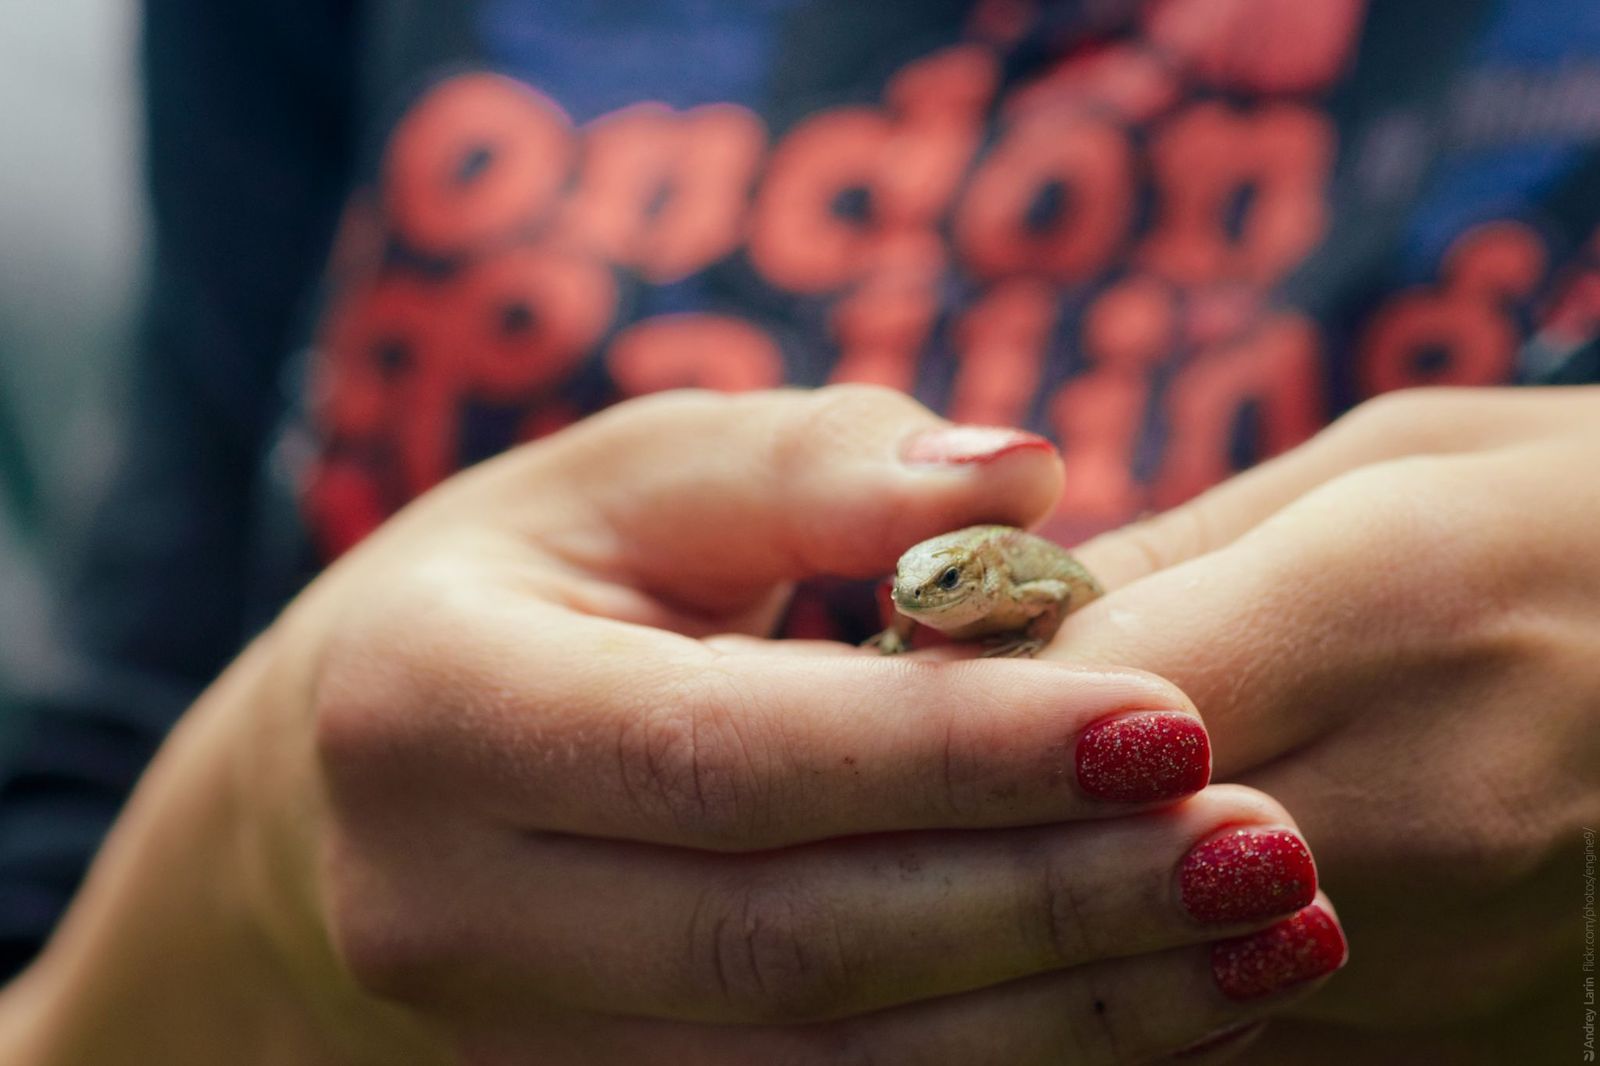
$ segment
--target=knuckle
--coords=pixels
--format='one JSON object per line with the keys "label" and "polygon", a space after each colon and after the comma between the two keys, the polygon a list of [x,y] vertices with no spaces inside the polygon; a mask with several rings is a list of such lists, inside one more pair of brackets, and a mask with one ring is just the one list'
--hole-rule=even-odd
{"label": "knuckle", "polygon": [[330,913],[330,937],[333,949],[344,970],[355,984],[365,992],[378,998],[403,1001],[416,983],[420,967],[416,956],[393,927],[378,928],[374,922],[364,919],[355,908],[341,907]]}
{"label": "knuckle", "polygon": [[1507,890],[1521,886],[1541,868],[1544,849],[1539,846],[1536,833],[1528,833],[1521,811],[1514,812],[1502,810],[1483,820],[1477,831],[1466,836],[1461,865],[1470,880],[1484,895],[1499,896]]}
{"label": "knuckle", "polygon": [[923,409],[905,395],[884,387],[867,385],[838,385],[819,389],[808,396],[794,418],[784,420],[774,440],[773,465],[779,474],[788,475],[802,482],[815,477],[816,460],[819,450],[840,454],[858,454],[869,451],[883,436],[883,427],[914,416]]}
{"label": "knuckle", "polygon": [[1206,508],[1202,497],[1173,508],[1159,515],[1139,521],[1130,527],[1132,548],[1139,553],[1152,572],[1162,570],[1209,549],[1212,543]]}
{"label": "knuckle", "polygon": [[1398,435],[1410,436],[1419,430],[1419,420],[1425,419],[1438,392],[1430,387],[1395,391],[1381,394],[1365,401],[1352,408],[1333,424],[1333,431],[1352,436],[1366,436],[1387,437]]}
{"label": "knuckle", "polygon": [[1470,429],[1477,425],[1478,419],[1464,417],[1481,410],[1486,402],[1481,390],[1438,386],[1429,386],[1383,393],[1356,406],[1334,422],[1327,432],[1332,438],[1365,450],[1380,446],[1391,455],[1443,447],[1463,429]]}
{"label": "knuckle", "polygon": [[1014,693],[985,692],[976,683],[965,690],[959,707],[942,706],[943,734],[939,749],[929,753],[940,760],[936,767],[930,759],[925,775],[918,778],[918,800],[941,812],[953,825],[975,825],[990,821],[997,806],[1013,802],[1020,791],[1034,785],[1025,771],[1018,771],[1004,754],[1016,741],[1007,724],[1015,721],[1008,699]]}
{"label": "knuckle", "polygon": [[972,733],[981,719],[975,716],[952,716],[947,720],[943,744],[939,783],[939,798],[949,816],[958,823],[964,823],[979,816],[982,806],[983,766],[976,754],[977,745],[972,741]]}
{"label": "knuckle", "polygon": [[393,877],[385,875],[382,862],[348,832],[336,832],[331,835],[326,872],[327,927],[330,945],[344,972],[362,990],[378,998],[399,1002],[418,1001],[443,964],[443,953],[425,908],[414,907]]}
{"label": "knuckle", "polygon": [[709,924],[709,943],[698,954],[710,960],[709,984],[716,1000],[739,1020],[776,1024],[815,1020],[833,1014],[845,1000],[846,968],[837,923],[829,908],[791,885],[757,882],[730,894]]}
{"label": "knuckle", "polygon": [[[431,901],[440,898],[439,871],[416,861],[418,843],[446,813],[431,782],[438,772],[440,717],[428,709],[460,705],[462,685],[469,682],[474,630],[466,621],[460,594],[449,592],[456,575],[418,570],[385,585],[369,583],[332,622],[310,673],[307,696],[311,748],[320,770],[327,807],[317,873],[330,946],[343,971],[361,989],[381,999],[421,1002],[441,972],[455,965],[460,934]],[[437,628],[412,625],[417,616],[441,620]],[[409,827],[397,840],[396,824]]]}
{"label": "knuckle", "polygon": [[1071,855],[1053,853],[1046,856],[1042,868],[1040,923],[1045,935],[1045,948],[1053,962],[1059,965],[1071,965],[1094,958],[1096,954],[1093,919],[1085,910],[1086,904],[1079,882],[1079,865]]}
{"label": "knuckle", "polygon": [[323,767],[331,772],[366,764],[380,754],[390,721],[386,696],[406,688],[402,675],[406,673],[405,662],[384,653],[384,640],[362,625],[336,632],[325,647],[312,682],[310,709],[312,717],[314,746]]}
{"label": "knuckle", "polygon": [[1165,570],[1209,550],[1220,543],[1215,530],[1214,507],[1208,496],[1204,495],[1158,514],[1144,517],[1092,539],[1079,549],[1079,555],[1090,563],[1091,570],[1119,585]]}
{"label": "knuckle", "polygon": [[1386,505],[1369,519],[1370,539],[1382,545],[1393,580],[1394,608],[1429,625],[1430,631],[1462,652],[1493,649],[1514,633],[1515,611],[1525,592],[1529,558],[1519,530],[1509,536],[1484,508],[1495,506],[1467,460],[1451,457],[1419,456],[1375,466],[1372,493],[1383,492]]}
{"label": "knuckle", "polygon": [[319,764],[326,772],[337,774],[346,768],[365,762],[375,745],[377,731],[375,718],[378,712],[359,685],[350,683],[349,676],[354,670],[340,654],[328,656],[311,696],[312,742]]}
{"label": "knuckle", "polygon": [[[922,410],[913,400],[888,388],[866,385],[838,385],[817,389],[770,421],[774,428],[759,459],[768,467],[762,474],[777,484],[790,486],[795,499],[828,501],[861,488],[839,458],[873,454],[882,450],[885,427],[900,425]],[[787,554],[801,571],[839,565],[834,546],[841,542],[836,513],[827,507],[792,508],[774,534],[775,547]],[[891,539],[899,509],[886,505],[857,508],[851,521],[857,526],[849,539],[854,544],[875,545]]]}
{"label": "knuckle", "polygon": [[[1454,792],[1465,800],[1444,812],[1426,858],[1408,857],[1403,862],[1431,862],[1433,870],[1446,870],[1462,901],[1503,900],[1525,892],[1529,884],[1549,875],[1551,859],[1571,846],[1577,829],[1564,818],[1561,801],[1539,794],[1515,773],[1491,762],[1465,762],[1446,784],[1460,783]],[[1396,850],[1406,847],[1406,840],[1396,840]]]}
{"label": "knuckle", "polygon": [[1482,903],[1525,888],[1527,881],[1538,873],[1546,856],[1540,841],[1527,831],[1525,819],[1501,812],[1499,799],[1478,799],[1457,815],[1447,817],[1433,843],[1418,850],[1413,839],[1408,842],[1413,850],[1405,854],[1408,841],[1393,841],[1397,866],[1404,869],[1446,870],[1458,903]]}
{"label": "knuckle", "polygon": [[1215,783],[1206,790],[1201,808],[1217,827],[1252,824],[1297,827],[1297,823],[1289,810],[1276,798],[1254,787],[1235,783]]}
{"label": "knuckle", "polygon": [[742,402],[742,398],[702,389],[683,388],[667,390],[631,398],[585,418],[576,433],[567,436],[563,443],[570,447],[586,448],[606,457],[617,447],[656,445],[664,432],[670,432],[686,424],[703,424],[724,417],[729,406]]}
{"label": "knuckle", "polygon": [[1171,554],[1158,527],[1158,519],[1153,517],[1139,520],[1128,525],[1116,533],[1115,543],[1121,551],[1131,558],[1133,565],[1127,569],[1140,575],[1158,572],[1168,567]]}
{"label": "knuckle", "polygon": [[818,389],[812,395],[812,415],[820,424],[842,428],[854,427],[864,420],[870,421],[871,416],[925,414],[925,408],[900,391],[880,385],[858,384],[839,384]]}
{"label": "knuckle", "polygon": [[[472,661],[472,628],[432,577],[419,572],[389,585],[368,589],[329,630],[310,678],[309,708],[314,749],[327,772],[379,768],[395,764],[396,750],[426,727],[427,716],[410,713],[411,709],[448,703],[452,697],[449,690],[461,680],[452,672]],[[410,623],[420,616],[440,621],[424,631]]]}
{"label": "knuckle", "polygon": [[740,725],[739,701],[699,680],[668,685],[661,696],[663,704],[644,711],[621,726],[618,760],[622,784],[630,803],[643,818],[711,846],[744,847],[760,827],[761,777],[755,770],[746,728]]}
{"label": "knuckle", "polygon": [[[1453,458],[1416,456],[1373,464],[1345,473],[1309,493],[1294,508],[1295,521],[1317,524],[1321,530],[1305,540],[1310,555],[1293,554],[1279,561],[1299,576],[1284,589],[1284,595],[1308,608],[1317,603],[1342,605],[1340,615],[1348,625],[1370,628],[1375,618],[1390,626],[1404,625],[1408,633],[1442,637],[1470,635],[1486,620],[1485,601],[1496,566],[1486,565],[1484,540],[1469,534],[1475,521],[1461,509],[1464,495]],[[1353,574],[1372,577],[1352,584]]]}

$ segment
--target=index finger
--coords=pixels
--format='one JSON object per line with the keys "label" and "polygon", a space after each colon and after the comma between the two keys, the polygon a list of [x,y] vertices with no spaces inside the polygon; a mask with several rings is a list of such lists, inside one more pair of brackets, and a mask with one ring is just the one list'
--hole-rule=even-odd
{"label": "index finger", "polygon": [[1151,574],[1226,547],[1276,513],[1322,485],[1359,468],[1413,455],[1447,456],[1507,445],[1535,431],[1584,416],[1585,390],[1543,389],[1420,388],[1386,394],[1355,408],[1304,444],[1231,478],[1166,511],[1100,535],[1073,549],[1078,557],[1108,590],[1121,588]]}
{"label": "index finger", "polygon": [[[1224,781],[1297,750],[1380,700],[1402,702],[1401,693],[1417,685],[1413,699],[1436,699],[1444,680],[1475,668],[1493,645],[1477,640],[1485,603],[1500,602],[1527,581],[1512,563],[1529,556],[1520,524],[1497,536],[1494,511],[1537,459],[1509,452],[1492,465],[1480,457],[1411,457],[1363,467],[1316,488],[1225,546],[1130,582],[1066,618],[1056,639],[1056,653],[1089,664],[1123,664],[1153,671],[1181,686],[1203,711],[1216,742],[1218,774]],[[1522,505],[1531,514],[1539,504],[1530,496]]]}
{"label": "index finger", "polygon": [[1091,670],[1044,662],[1001,660],[933,662],[843,652],[833,657],[722,651],[673,633],[597,618],[506,594],[487,606],[482,595],[438,628],[449,646],[422,656],[402,637],[382,664],[367,663],[358,684],[323,679],[322,751],[348,783],[459,797],[529,829],[723,850],[761,849],[838,836],[915,829],[1030,825],[1111,815],[1189,795],[1209,781],[1210,751],[1204,728],[1183,695],[1159,678],[1127,670]]}

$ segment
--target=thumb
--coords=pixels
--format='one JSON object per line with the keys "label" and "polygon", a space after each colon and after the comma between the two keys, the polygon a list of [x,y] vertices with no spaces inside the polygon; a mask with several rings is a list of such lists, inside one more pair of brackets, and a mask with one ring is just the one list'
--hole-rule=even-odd
{"label": "thumb", "polygon": [[808,391],[778,391],[731,395],[697,392],[670,393],[622,404],[535,448],[511,479],[520,482],[507,497],[521,499],[520,520],[545,537],[556,521],[566,541],[587,529],[592,542],[604,544],[605,563],[650,592],[680,607],[716,612],[740,608],[784,582],[821,574],[863,578],[886,572],[908,546],[935,534],[981,522],[1028,526],[1047,516],[1061,492],[1060,457],[1046,439],[1016,429],[952,425],[897,391],[865,386],[837,386]]}

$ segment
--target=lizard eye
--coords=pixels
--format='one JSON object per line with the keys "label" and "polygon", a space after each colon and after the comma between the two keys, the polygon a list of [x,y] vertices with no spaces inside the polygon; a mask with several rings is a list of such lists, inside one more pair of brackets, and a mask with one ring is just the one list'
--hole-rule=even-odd
{"label": "lizard eye", "polygon": [[957,587],[960,581],[960,573],[957,567],[950,567],[942,574],[938,580],[938,584],[941,589],[948,590],[952,590]]}

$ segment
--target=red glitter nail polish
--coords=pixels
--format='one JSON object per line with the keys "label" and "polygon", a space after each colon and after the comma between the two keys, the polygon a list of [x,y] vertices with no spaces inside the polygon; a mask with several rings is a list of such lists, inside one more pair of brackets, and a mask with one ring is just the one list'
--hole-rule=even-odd
{"label": "red glitter nail polish", "polygon": [[1084,792],[1099,799],[1133,803],[1175,799],[1196,792],[1208,783],[1210,771],[1209,739],[1201,722],[1191,715],[1172,712],[1140,712],[1103,720],[1088,727],[1079,739],[1076,752],[1077,781]]}
{"label": "red glitter nail polish", "polygon": [[1331,973],[1340,968],[1347,958],[1346,941],[1337,923],[1321,907],[1312,904],[1292,917],[1254,934],[1217,942],[1212,949],[1212,969],[1217,985],[1228,998],[1238,1001],[1256,999]]}
{"label": "red glitter nail polish", "polygon": [[1179,881],[1182,904],[1196,920],[1204,922],[1240,922],[1289,914],[1309,904],[1316,895],[1316,871],[1310,852],[1299,836],[1288,830],[1263,830],[1256,828],[1238,828],[1216,835],[1190,850],[1180,864]]}
{"label": "red glitter nail polish", "polygon": [[1053,451],[1054,447],[1047,439],[1025,431],[1004,427],[953,425],[917,434],[906,442],[901,452],[902,461],[914,465],[963,465],[989,462],[1021,450]]}
{"label": "red glitter nail polish", "polygon": [[1172,1058],[1181,1060],[1201,1057],[1225,1048],[1235,1048],[1264,1028],[1265,1022],[1258,1020],[1231,1026],[1202,1039],[1173,1053]]}

